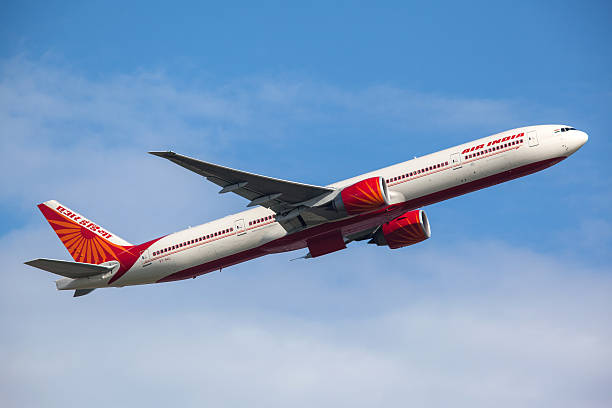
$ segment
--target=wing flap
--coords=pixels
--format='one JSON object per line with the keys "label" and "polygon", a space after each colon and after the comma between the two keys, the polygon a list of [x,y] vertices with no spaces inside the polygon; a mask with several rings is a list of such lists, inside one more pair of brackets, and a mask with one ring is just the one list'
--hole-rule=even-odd
{"label": "wing flap", "polygon": [[85,263],[50,259],[39,258],[31,261],[25,262],[25,264],[62,276],[75,279],[79,278],[95,276],[112,270],[114,266],[105,266]]}
{"label": "wing flap", "polygon": [[90,293],[96,289],[94,288],[90,289],[79,289],[75,290],[73,297],[78,297],[86,295]]}

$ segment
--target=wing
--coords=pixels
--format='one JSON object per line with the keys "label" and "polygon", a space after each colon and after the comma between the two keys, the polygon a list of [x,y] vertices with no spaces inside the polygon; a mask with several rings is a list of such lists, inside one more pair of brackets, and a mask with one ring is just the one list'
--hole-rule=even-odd
{"label": "wing", "polygon": [[335,190],[330,188],[288,181],[259,175],[230,168],[184,156],[171,151],[163,152],[153,151],[149,153],[169,160],[208,179],[223,188],[218,193],[232,192],[250,200],[249,206],[261,205],[277,212],[288,210],[323,195],[328,194]]}

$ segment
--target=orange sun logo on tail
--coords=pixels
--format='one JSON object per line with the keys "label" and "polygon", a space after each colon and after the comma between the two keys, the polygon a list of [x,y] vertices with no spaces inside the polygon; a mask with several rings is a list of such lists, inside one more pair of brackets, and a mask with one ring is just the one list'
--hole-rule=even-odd
{"label": "orange sun logo on tail", "polygon": [[[37,205],[70,254],[75,261],[94,264],[98,264],[113,260],[117,260],[123,263],[132,259],[136,260],[139,254],[133,251],[134,246],[129,244],[105,230],[89,220],[54,201]],[[128,245],[121,245],[114,241],[119,241]]]}

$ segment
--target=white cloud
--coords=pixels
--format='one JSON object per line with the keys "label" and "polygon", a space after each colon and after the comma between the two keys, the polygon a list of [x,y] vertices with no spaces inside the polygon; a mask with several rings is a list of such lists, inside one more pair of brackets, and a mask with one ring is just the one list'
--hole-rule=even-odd
{"label": "white cloud", "polygon": [[0,62],[0,146],[6,154],[0,167],[3,200],[29,203],[40,200],[51,190],[68,197],[86,185],[96,200],[120,196],[141,180],[145,189],[147,177],[153,175],[165,181],[168,167],[159,163],[158,159],[143,156],[147,150],[169,148],[203,156],[212,155],[221,159],[235,151],[238,144],[260,140],[287,139],[287,134],[296,135],[295,127],[315,123],[326,126],[332,123],[375,124],[394,128],[399,127],[412,131],[416,128],[453,129],[465,127],[481,127],[515,119],[519,108],[512,102],[448,97],[426,94],[389,86],[375,86],[359,90],[349,90],[305,80],[250,79],[223,84],[181,83],[160,72],[144,72],[91,79],[47,58],[36,60],[21,56]]}
{"label": "white cloud", "polygon": [[[152,286],[101,290],[78,300],[54,290],[51,276],[23,265],[23,261],[40,256],[66,258],[65,250],[39,215],[33,216],[24,226],[0,236],[0,254],[6,266],[0,294],[0,322],[4,328],[0,341],[0,393],[6,406],[64,406],[82,402],[90,406],[127,405],[245,406],[377,406],[381,405],[454,406],[608,406],[611,400],[612,334],[609,316],[612,282],[607,271],[499,243],[472,241],[446,246],[429,242],[397,252],[353,243],[348,250],[315,260],[289,263],[290,255],[271,256],[190,281]],[[5,155],[2,165],[2,199],[26,208],[41,200],[56,198],[135,243],[183,224],[221,215],[245,205],[241,200],[215,196],[216,188],[174,166],[141,154],[154,145],[190,146],[196,151],[224,152],[215,142],[242,140],[248,132],[312,121],[323,123],[335,120],[333,115],[366,116],[408,127],[417,117],[423,126],[485,126],[519,116],[513,103],[442,97],[382,86],[353,91],[307,81],[248,80],[215,87],[179,85],[162,73],[142,73],[94,80],[39,61],[20,58],[3,62],[0,86],[0,142]]]}
{"label": "white cloud", "polygon": [[[54,291],[50,275],[18,264],[51,246],[49,235],[36,230],[14,233],[0,242],[1,254],[10,267],[1,290],[3,327],[9,328],[2,341],[3,392],[15,406],[32,405],[59,406],[86,399],[91,407],[120,403],[160,406],[173,401],[188,406],[212,405],[301,406],[373,405],[488,406],[494,400],[499,406],[606,406],[612,397],[607,385],[612,377],[612,333],[609,315],[612,279],[600,271],[499,243],[471,242],[445,247],[426,245],[395,251],[356,244],[349,250],[308,262],[288,262],[289,255],[271,256],[190,281],[152,286],[100,290],[82,299],[72,299],[68,293]],[[90,398],[101,383],[108,392]],[[33,242],[25,248],[19,242]]]}

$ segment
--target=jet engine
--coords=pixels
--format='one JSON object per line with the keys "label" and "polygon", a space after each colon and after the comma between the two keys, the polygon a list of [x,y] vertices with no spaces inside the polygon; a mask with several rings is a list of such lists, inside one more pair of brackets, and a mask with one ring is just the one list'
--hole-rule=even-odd
{"label": "jet engine", "polygon": [[380,246],[388,245],[391,249],[395,249],[415,244],[423,241],[429,238],[431,234],[429,222],[425,213],[422,209],[407,212],[391,221],[382,225],[374,234],[373,239],[368,243],[374,243]]}
{"label": "jet engine", "polygon": [[383,207],[389,204],[389,198],[386,183],[383,177],[372,177],[360,181],[347,187],[343,188],[333,201],[333,206],[339,213],[351,215],[355,215],[372,211]]}

